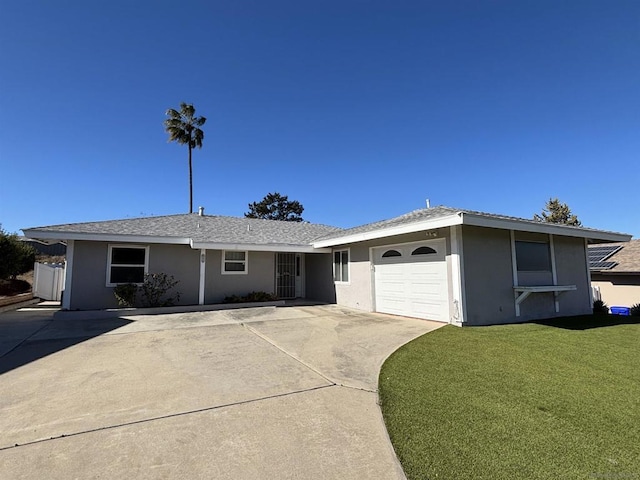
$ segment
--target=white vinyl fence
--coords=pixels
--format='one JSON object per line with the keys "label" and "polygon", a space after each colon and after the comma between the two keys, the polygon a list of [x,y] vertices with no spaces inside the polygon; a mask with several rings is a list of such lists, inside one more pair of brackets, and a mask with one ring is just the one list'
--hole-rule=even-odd
{"label": "white vinyl fence", "polygon": [[64,264],[51,264],[35,263],[34,268],[34,274],[33,295],[44,300],[61,301],[61,295],[64,288],[65,270]]}

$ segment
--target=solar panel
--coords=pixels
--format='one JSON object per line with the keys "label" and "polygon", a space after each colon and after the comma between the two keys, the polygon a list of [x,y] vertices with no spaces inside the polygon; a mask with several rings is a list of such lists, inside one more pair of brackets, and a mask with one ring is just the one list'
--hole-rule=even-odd
{"label": "solar panel", "polygon": [[622,248],[622,245],[605,245],[607,246],[588,247],[588,256],[590,264],[597,262],[602,262],[609,257]]}
{"label": "solar panel", "polygon": [[617,262],[611,262],[601,261],[599,262],[590,262],[590,269],[593,270],[608,270],[612,268],[617,265]]}

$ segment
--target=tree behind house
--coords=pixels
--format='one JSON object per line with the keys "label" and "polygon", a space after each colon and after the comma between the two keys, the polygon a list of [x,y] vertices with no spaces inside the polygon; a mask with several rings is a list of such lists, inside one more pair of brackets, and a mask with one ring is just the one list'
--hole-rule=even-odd
{"label": "tree behind house", "polygon": [[287,196],[280,195],[277,191],[274,193],[269,193],[259,202],[254,202],[249,204],[249,210],[245,215],[246,218],[254,218],[285,221],[300,222],[304,221],[301,215],[305,208],[297,201],[289,201]]}
{"label": "tree behind house", "polygon": [[192,148],[202,148],[202,142],[204,137],[204,133],[200,128],[206,121],[206,117],[195,117],[195,110],[194,106],[183,102],[180,105],[180,110],[169,109],[165,112],[168,117],[164,122],[165,130],[169,135],[169,142],[175,141],[179,144],[186,144],[188,148],[189,182],[189,213],[193,213],[193,192],[192,169]]}
{"label": "tree behind house", "polygon": [[540,215],[534,214],[534,220],[541,222],[560,224],[575,226],[580,226],[582,225],[577,216],[573,214],[567,204],[560,202],[558,198],[550,198],[546,203],[545,207],[542,211]]}

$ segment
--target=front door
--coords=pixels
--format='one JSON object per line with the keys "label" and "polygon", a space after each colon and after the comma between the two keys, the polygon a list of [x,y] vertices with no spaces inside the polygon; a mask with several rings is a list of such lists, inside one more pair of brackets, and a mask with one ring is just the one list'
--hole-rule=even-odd
{"label": "front door", "polygon": [[276,258],[276,290],[277,296],[281,299],[291,299],[299,296],[299,292],[296,287],[298,282],[296,281],[299,276],[299,271],[300,259],[297,253],[277,253]]}

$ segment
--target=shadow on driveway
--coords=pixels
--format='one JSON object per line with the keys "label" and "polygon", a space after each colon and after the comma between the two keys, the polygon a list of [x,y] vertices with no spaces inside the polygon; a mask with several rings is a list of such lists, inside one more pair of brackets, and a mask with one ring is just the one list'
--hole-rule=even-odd
{"label": "shadow on driveway", "polygon": [[54,309],[48,309],[29,308],[0,314],[0,337],[2,345],[0,352],[0,375],[32,362],[132,323],[132,320],[121,318],[102,319],[97,321],[89,320],[72,322],[58,321],[53,320]]}

